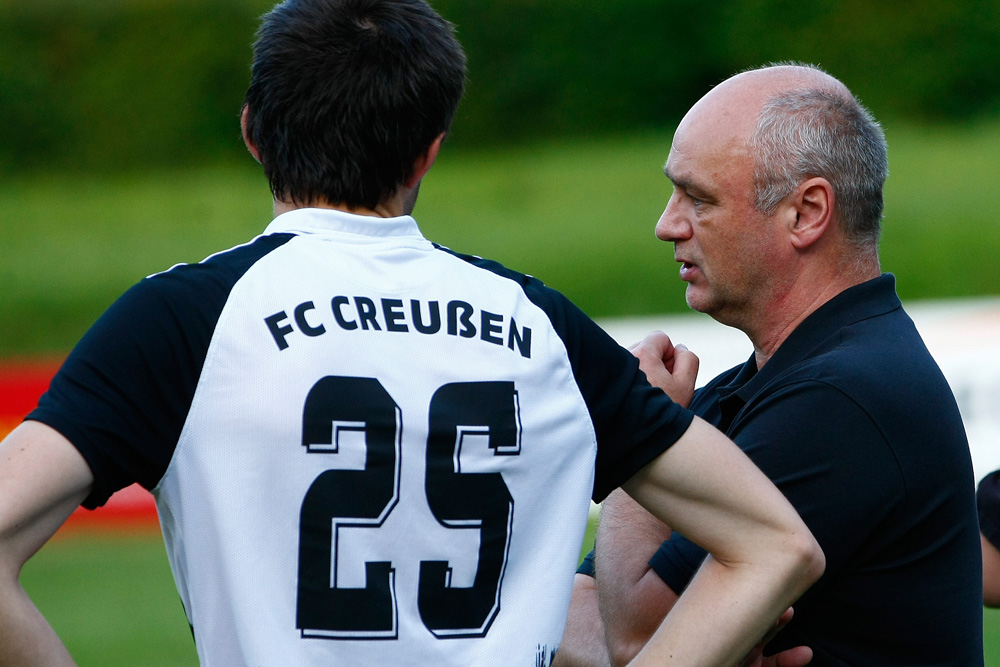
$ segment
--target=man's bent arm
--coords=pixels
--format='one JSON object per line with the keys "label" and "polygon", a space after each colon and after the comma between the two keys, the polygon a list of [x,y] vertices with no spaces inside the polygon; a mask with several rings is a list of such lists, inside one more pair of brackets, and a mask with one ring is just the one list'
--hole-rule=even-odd
{"label": "man's bent arm", "polygon": [[20,586],[19,579],[22,566],[55,532],[88,494],[93,482],[91,470],[76,448],[58,432],[40,423],[29,421],[20,425],[0,443],[0,629],[0,665],[73,665],[72,659],[62,643]]}
{"label": "man's bent arm", "polygon": [[575,577],[566,629],[551,667],[610,667],[611,664],[605,644],[604,630],[598,607],[598,594],[594,577],[577,573]]}
{"label": "man's bent arm", "polygon": [[707,550],[709,555],[685,591],[633,664],[735,665],[754,647],[788,607],[821,575],[825,564],[821,549],[788,501],[732,442],[701,419],[695,418],[687,432],[670,448],[623,485],[624,490],[659,519]]}
{"label": "man's bent arm", "polygon": [[[601,521],[598,527],[595,552],[595,576],[599,577],[598,593],[599,607],[592,610],[601,615],[608,652],[612,665],[624,665],[634,658],[647,642],[679,597],[649,566],[649,559],[670,535],[670,529],[644,509],[623,491],[617,490],[606,498],[602,506]],[[577,613],[583,615],[587,610],[577,607]]]}

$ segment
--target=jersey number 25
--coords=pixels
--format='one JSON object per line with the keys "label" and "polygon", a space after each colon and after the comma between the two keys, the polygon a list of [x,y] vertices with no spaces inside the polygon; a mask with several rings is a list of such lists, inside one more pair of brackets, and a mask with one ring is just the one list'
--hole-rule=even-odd
{"label": "jersey number 25", "polygon": [[[399,501],[401,417],[397,404],[376,378],[328,376],[316,383],[307,396],[303,416],[302,444],[311,452],[337,452],[337,431],[362,431],[366,445],[365,464],[362,470],[326,470],[313,481],[301,505],[297,613],[297,625],[303,636],[336,639],[390,639],[398,636],[398,607],[395,595],[395,570],[389,561],[365,562],[366,584],[362,589],[336,586],[337,530],[341,527],[379,528]],[[495,456],[520,453],[517,393],[512,382],[471,382],[443,384],[433,395],[430,406],[425,485],[426,499],[435,518],[445,527],[457,530],[480,529],[478,564],[473,585],[467,588],[451,587],[449,561],[420,561],[417,605],[423,625],[438,638],[485,636],[499,609],[500,589],[506,564],[514,502],[501,473],[460,472],[460,451],[465,435],[486,436]]]}

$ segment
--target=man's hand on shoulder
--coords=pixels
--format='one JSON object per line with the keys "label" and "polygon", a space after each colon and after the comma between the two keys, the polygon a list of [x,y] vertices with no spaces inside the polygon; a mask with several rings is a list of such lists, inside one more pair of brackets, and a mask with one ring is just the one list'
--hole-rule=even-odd
{"label": "man's hand on shoulder", "polygon": [[641,341],[628,348],[639,359],[640,367],[651,384],[662,389],[675,403],[687,407],[692,399],[699,366],[699,358],[682,344],[674,344],[666,334],[659,330],[648,335]]}

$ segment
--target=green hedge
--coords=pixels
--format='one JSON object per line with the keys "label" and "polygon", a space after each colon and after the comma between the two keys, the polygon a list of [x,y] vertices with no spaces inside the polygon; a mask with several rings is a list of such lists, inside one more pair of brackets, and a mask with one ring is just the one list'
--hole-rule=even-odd
{"label": "green hedge", "polygon": [[[470,60],[469,90],[454,127],[453,144],[471,146],[577,134],[629,132],[642,127],[669,127],[707,88],[734,71],[770,61],[793,59],[819,63],[847,82],[880,117],[951,121],[996,114],[1000,105],[1000,5],[994,0],[835,0],[737,0],[695,3],[685,0],[437,0],[433,4],[456,25]],[[247,81],[251,39],[258,17],[271,5],[265,0],[40,0],[30,3],[1,0],[0,19],[0,172],[48,168],[109,169],[187,163],[243,155],[236,116]]]}
{"label": "green hedge", "polygon": [[250,57],[248,43],[259,13],[245,3],[163,0],[127,4],[104,2],[21,3],[2,9],[0,17],[0,107],[0,163],[9,170],[39,167],[122,168],[151,164],[178,164],[232,150],[240,144],[238,121],[239,104],[245,90]]}

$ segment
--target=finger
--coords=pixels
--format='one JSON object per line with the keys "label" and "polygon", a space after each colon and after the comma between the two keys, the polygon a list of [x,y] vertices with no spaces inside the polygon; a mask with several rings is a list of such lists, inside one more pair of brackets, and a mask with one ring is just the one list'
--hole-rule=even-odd
{"label": "finger", "polygon": [[766,645],[769,642],[777,635],[779,631],[783,628],[792,620],[794,613],[793,607],[789,607],[782,614],[762,640],[762,644]]}
{"label": "finger", "polygon": [[634,353],[639,349],[659,357],[669,356],[673,354],[673,345],[669,337],[663,331],[653,331],[637,343],[632,344],[628,349]]}
{"label": "finger", "polygon": [[679,344],[673,347],[673,356],[672,371],[674,375],[693,384],[697,377],[700,363],[700,359],[683,344]]}
{"label": "finger", "polygon": [[773,656],[773,667],[801,667],[808,664],[811,660],[813,656],[812,650],[806,646],[799,646],[782,652]]}

